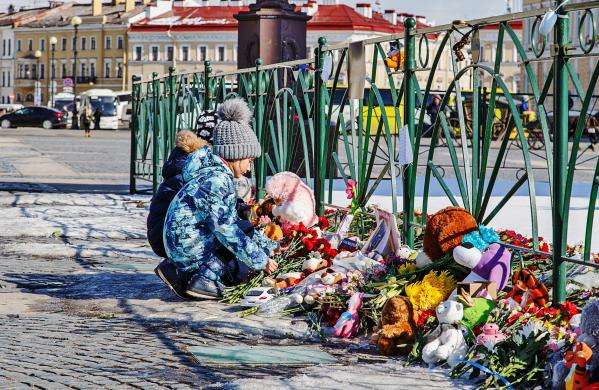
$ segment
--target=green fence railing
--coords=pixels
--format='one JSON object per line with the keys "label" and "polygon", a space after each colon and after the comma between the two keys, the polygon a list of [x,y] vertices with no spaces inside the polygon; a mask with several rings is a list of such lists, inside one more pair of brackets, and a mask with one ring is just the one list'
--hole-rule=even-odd
{"label": "green fence railing", "polygon": [[[131,130],[131,191],[135,193],[139,179],[151,182],[154,190],[159,185],[161,165],[173,146],[175,131],[193,127],[198,114],[235,95],[244,98],[254,112],[253,126],[265,152],[255,163],[255,180],[260,197],[266,177],[280,171],[296,171],[313,188],[319,209],[332,202],[335,185],[353,179],[356,183],[354,204],[361,208],[385,182],[393,211],[402,213],[404,241],[414,245],[415,229],[422,227],[413,220],[416,206],[427,214],[435,185],[450,203],[469,209],[479,223],[488,224],[507,207],[516,193],[527,194],[532,247],[529,251],[552,256],[554,303],[565,299],[566,263],[598,267],[591,250],[599,177],[599,160],[582,143],[597,142],[593,130],[599,122],[594,107],[598,100],[595,94],[598,74],[595,28],[598,0],[564,5],[556,9],[560,17],[548,37],[540,33],[542,16],[550,9],[541,9],[420,29],[412,18],[404,20],[405,33],[330,47],[322,37],[312,59],[265,65],[258,60],[254,68],[225,73],[213,72],[208,61],[198,73],[178,74],[171,68],[168,74],[144,83],[134,76]],[[582,256],[572,257],[567,248],[570,207],[574,186],[588,193],[586,221]],[[539,251],[538,187],[547,186],[552,213],[552,254]],[[504,50],[515,50],[520,68],[521,84],[518,92],[505,79]],[[491,28],[497,32],[493,58],[485,60],[480,35]],[[587,57],[592,66],[588,74],[578,74],[572,62]],[[397,68],[387,61],[388,53],[400,51],[403,58]],[[431,110],[431,101],[437,94],[441,104]],[[447,85],[440,90],[437,80],[447,78]],[[539,64],[546,63],[549,71],[539,72]],[[522,33],[515,22],[523,22]],[[412,150],[412,161],[404,161]],[[396,202],[401,191],[403,203]],[[523,42],[522,34],[531,38]]]}

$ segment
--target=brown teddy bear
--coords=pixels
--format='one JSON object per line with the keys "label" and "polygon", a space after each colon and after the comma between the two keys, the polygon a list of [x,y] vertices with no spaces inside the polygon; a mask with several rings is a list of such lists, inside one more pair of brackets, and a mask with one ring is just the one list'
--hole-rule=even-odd
{"label": "brown teddy bear", "polygon": [[403,296],[397,296],[389,299],[384,305],[381,318],[381,327],[376,342],[382,354],[387,355],[392,355],[396,353],[407,354],[411,349],[411,345],[401,345],[408,344],[413,342],[415,325],[414,312],[411,304],[407,298]]}
{"label": "brown teddy bear", "polygon": [[434,261],[439,259],[462,243],[463,236],[477,229],[478,228],[476,220],[469,212],[462,208],[451,206],[443,209],[434,214],[428,219],[423,240],[423,250],[430,260]]}

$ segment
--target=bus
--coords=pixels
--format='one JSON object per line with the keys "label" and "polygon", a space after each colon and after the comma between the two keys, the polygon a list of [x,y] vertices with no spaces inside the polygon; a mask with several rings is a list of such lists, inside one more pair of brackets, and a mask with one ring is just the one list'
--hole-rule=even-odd
{"label": "bus", "polygon": [[[100,128],[105,129],[119,129],[118,104],[117,92],[107,89],[90,89],[80,94],[80,105],[79,111],[81,115],[89,106],[94,114],[99,109],[101,114],[100,121]],[[95,125],[92,120],[91,129],[95,128]]]}

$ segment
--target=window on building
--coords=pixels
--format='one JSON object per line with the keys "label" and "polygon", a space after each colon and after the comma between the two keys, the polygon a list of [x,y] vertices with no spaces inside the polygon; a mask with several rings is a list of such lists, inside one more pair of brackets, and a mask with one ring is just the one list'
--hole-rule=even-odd
{"label": "window on building", "polygon": [[203,45],[198,47],[198,59],[199,61],[203,61],[207,60],[207,47]]}
{"label": "window on building", "polygon": [[67,49],[67,38],[62,38],[61,43],[61,49],[62,51],[66,51]]}
{"label": "window on building", "polygon": [[110,36],[106,36],[105,39],[105,49],[109,50],[110,48],[111,50],[111,38]]}
{"label": "window on building", "polygon": [[23,67],[20,63],[17,67],[17,78],[22,78],[23,72]]}
{"label": "window on building", "polygon": [[223,46],[218,46],[217,49],[217,61],[222,62],[226,61],[225,51],[225,47]]}
{"label": "window on building", "polygon": [[37,72],[37,66],[38,65],[35,64],[31,65],[31,79],[36,79],[38,75]]}
{"label": "window on building", "polygon": [[10,39],[7,40],[8,44],[8,55],[9,57],[12,56],[12,40]]}
{"label": "window on building", "polygon": [[111,63],[108,61],[106,61],[105,64],[104,73],[104,77],[106,78],[110,78],[111,76]]}
{"label": "window on building", "polygon": [[136,46],[134,49],[134,60],[137,61],[142,61],[143,50],[142,46]]}
{"label": "window on building", "polygon": [[166,49],[167,57],[167,61],[173,61],[174,59],[174,47],[172,46],[167,46]]}
{"label": "window on building", "polygon": [[29,68],[29,65],[25,64],[23,67],[24,73],[24,78],[30,78],[31,76]]}
{"label": "window on building", "polygon": [[90,49],[92,50],[96,50],[96,39],[95,37],[91,37],[90,40]]}
{"label": "window on building", "polygon": [[65,62],[62,62],[61,65],[61,77],[64,78],[62,79],[67,78],[67,66]]}
{"label": "window on building", "polygon": [[10,87],[11,87],[11,73],[10,69],[7,73],[8,77],[7,75],[7,86]]}
{"label": "window on building", "polygon": [[187,46],[182,46],[181,49],[181,60],[184,61],[189,61],[189,47]]}
{"label": "window on building", "polygon": [[30,39],[28,41],[28,51],[33,51],[33,41],[34,40]]}
{"label": "window on building", "polygon": [[87,67],[85,63],[81,63],[80,65],[80,69],[81,71],[80,76],[83,77],[87,76]]}
{"label": "window on building", "polygon": [[6,86],[5,75],[6,77],[4,70],[2,73],[2,87],[5,87]]}
{"label": "window on building", "polygon": [[40,39],[40,51],[45,51],[45,39]]}
{"label": "window on building", "polygon": [[122,50],[124,47],[124,41],[123,36],[118,36],[117,39],[117,49]]}
{"label": "window on building", "polygon": [[6,40],[3,40],[3,44],[2,55],[5,56],[6,56]]}
{"label": "window on building", "polygon": [[150,60],[153,61],[158,61],[159,59],[159,47],[157,46],[152,46],[151,49],[151,56]]}
{"label": "window on building", "polygon": [[123,65],[120,61],[118,64],[117,62],[117,78],[122,78],[123,76]]}
{"label": "window on building", "polygon": [[16,96],[17,102],[21,102],[22,100],[21,94],[19,93],[17,93]]}
{"label": "window on building", "polygon": [[17,41],[17,51],[19,51],[20,53],[21,49],[21,40],[17,40],[16,43]]}
{"label": "window on building", "polygon": [[51,78],[54,79],[56,78],[56,67],[54,63],[52,63],[51,68]]}
{"label": "window on building", "polygon": [[39,80],[40,79],[44,79],[45,77],[45,64],[40,64],[40,70],[39,68],[40,74]]}
{"label": "window on building", "polygon": [[95,63],[93,62],[91,63],[90,64],[90,75],[91,77],[95,77],[96,75]]}
{"label": "window on building", "polygon": [[85,37],[81,37],[81,50],[86,50],[87,42],[87,38]]}

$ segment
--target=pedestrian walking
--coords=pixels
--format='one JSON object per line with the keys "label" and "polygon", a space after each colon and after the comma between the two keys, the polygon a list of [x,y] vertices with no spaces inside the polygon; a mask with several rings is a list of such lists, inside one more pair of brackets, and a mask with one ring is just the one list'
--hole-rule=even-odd
{"label": "pedestrian walking", "polygon": [[206,299],[222,296],[225,283],[241,283],[250,270],[264,270],[267,274],[276,271],[277,263],[268,257],[278,244],[256,231],[245,232],[237,212],[237,193],[233,178],[239,178],[249,171],[253,159],[261,156],[261,147],[250,125],[251,113],[246,103],[238,98],[225,101],[219,109],[220,121],[213,131],[213,149],[206,145],[190,155],[186,160],[182,176],[185,184],[170,204],[164,226],[164,241],[167,257],[155,270],[164,282],[180,295]]}
{"label": "pedestrian walking", "polygon": [[83,111],[83,112],[81,116],[81,124],[83,125],[85,133],[84,136],[88,138],[91,137],[91,130],[90,130],[92,119],[93,121],[93,113],[90,107],[86,107]]}
{"label": "pedestrian walking", "polygon": [[94,125],[94,129],[98,130],[101,128],[100,125],[101,116],[102,112],[101,112],[100,108],[97,108],[94,113],[93,115]]}

